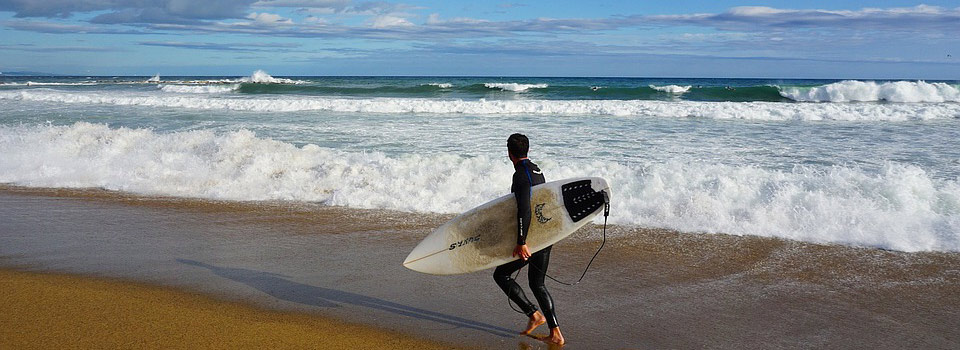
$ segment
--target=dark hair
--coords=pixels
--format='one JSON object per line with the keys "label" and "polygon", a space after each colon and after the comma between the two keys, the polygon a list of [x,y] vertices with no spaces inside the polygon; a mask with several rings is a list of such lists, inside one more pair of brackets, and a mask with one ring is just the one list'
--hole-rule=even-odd
{"label": "dark hair", "polygon": [[509,136],[507,143],[508,152],[512,155],[517,158],[522,158],[527,157],[529,146],[529,141],[527,137],[522,134],[516,133]]}

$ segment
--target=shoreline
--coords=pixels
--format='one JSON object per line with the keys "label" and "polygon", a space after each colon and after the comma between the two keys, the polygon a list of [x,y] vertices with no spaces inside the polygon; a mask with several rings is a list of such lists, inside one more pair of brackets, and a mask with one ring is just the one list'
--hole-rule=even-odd
{"label": "shoreline", "polygon": [[407,334],[307,314],[269,310],[242,303],[219,300],[213,297],[171,288],[113,279],[45,272],[29,272],[8,268],[0,268],[0,280],[3,287],[0,302],[0,347],[15,349],[86,348],[134,348],[139,347],[162,348],[312,348],[337,349],[384,348],[449,349],[462,347],[413,337]]}
{"label": "shoreline", "polygon": [[[2,185],[0,189],[0,215],[11,219],[0,224],[0,267],[23,266],[42,271],[130,281],[180,290],[270,310],[317,315],[430,340],[490,348],[544,347],[544,343],[515,336],[524,320],[511,310],[487,272],[453,276],[429,276],[403,269],[401,259],[421,238],[453,215],[403,213],[380,210],[359,210],[288,202],[216,202],[204,200],[139,196],[119,192],[85,189],[40,189]],[[584,283],[574,288],[548,283],[570,349],[641,347],[668,348],[797,348],[817,346],[892,348],[960,346],[960,253],[908,253],[833,245],[822,245],[772,238],[689,233],[609,226],[607,244],[588,273]],[[550,274],[564,281],[579,275],[599,243],[599,227],[592,226],[555,245]]]}

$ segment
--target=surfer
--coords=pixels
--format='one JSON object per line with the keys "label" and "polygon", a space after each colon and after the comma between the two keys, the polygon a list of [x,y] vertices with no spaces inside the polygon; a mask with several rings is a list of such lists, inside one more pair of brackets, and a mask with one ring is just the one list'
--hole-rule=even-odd
{"label": "surfer", "polygon": [[[561,345],[565,342],[557,323],[552,299],[544,284],[544,280],[549,262],[551,246],[531,254],[526,242],[526,238],[531,220],[531,197],[532,187],[544,183],[545,179],[539,167],[528,159],[529,139],[521,134],[511,134],[507,141],[508,155],[514,165],[515,170],[511,190],[515,195],[518,209],[517,214],[518,223],[517,244],[512,255],[518,259],[495,268],[494,277],[497,284],[507,295],[529,318],[528,324],[522,334],[528,335],[541,324],[548,323],[550,334],[544,341]],[[541,313],[527,298],[522,289],[511,275],[529,263],[531,267],[528,271],[529,285],[543,312]]]}

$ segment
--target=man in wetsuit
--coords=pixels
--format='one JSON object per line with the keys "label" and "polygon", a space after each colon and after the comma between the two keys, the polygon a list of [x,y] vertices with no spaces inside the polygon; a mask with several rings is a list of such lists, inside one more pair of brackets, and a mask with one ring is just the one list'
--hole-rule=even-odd
{"label": "man in wetsuit", "polygon": [[[539,167],[527,158],[529,146],[528,138],[521,134],[512,134],[507,141],[508,155],[513,163],[515,169],[511,191],[515,194],[518,209],[517,213],[518,227],[517,245],[512,255],[520,259],[497,267],[494,273],[494,278],[499,287],[506,293],[510,300],[517,304],[529,318],[528,326],[521,334],[529,334],[536,328],[544,323],[548,323],[550,334],[546,341],[562,345],[564,340],[557,323],[552,299],[544,284],[544,279],[548,266],[551,246],[531,254],[526,242],[526,238],[531,220],[531,197],[532,187],[544,183],[545,179]],[[528,300],[523,291],[511,275],[529,263],[528,275],[529,285],[543,312],[542,313]]]}

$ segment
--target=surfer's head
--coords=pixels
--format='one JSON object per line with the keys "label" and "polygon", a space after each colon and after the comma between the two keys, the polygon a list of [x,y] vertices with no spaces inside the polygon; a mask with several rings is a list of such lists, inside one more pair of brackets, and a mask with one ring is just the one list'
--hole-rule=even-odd
{"label": "surfer's head", "polygon": [[509,136],[507,143],[508,152],[511,157],[514,161],[527,157],[529,146],[529,141],[527,137],[522,134],[516,133]]}

